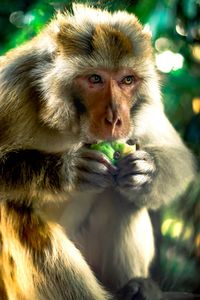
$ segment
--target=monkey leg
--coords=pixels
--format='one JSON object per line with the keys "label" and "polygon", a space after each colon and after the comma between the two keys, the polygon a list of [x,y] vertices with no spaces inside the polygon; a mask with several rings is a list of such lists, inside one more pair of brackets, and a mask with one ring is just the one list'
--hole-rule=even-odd
{"label": "monkey leg", "polygon": [[171,298],[167,298],[165,295],[154,282],[150,279],[138,278],[137,278],[130,280],[118,293],[118,300],[125,300],[123,299],[130,300],[172,300]]}
{"label": "monkey leg", "polygon": [[5,300],[53,300],[57,299],[62,300],[76,300],[80,299],[95,300],[102,300],[113,299],[99,284],[78,250],[63,232],[60,226],[55,223],[48,222],[39,215],[33,207],[8,201],[7,203],[1,203],[0,210],[0,264],[1,268],[0,273],[0,291],[2,289]]}

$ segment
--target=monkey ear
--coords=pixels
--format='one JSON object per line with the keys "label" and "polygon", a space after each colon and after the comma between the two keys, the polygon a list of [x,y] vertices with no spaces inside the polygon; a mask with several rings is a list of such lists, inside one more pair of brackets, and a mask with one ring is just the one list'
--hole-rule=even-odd
{"label": "monkey ear", "polygon": [[61,46],[59,45],[62,44],[62,39],[66,38],[66,35],[69,35],[68,30],[71,27],[69,22],[68,21],[69,14],[60,12],[58,10],[54,20],[49,24],[48,30],[52,39],[53,39],[57,46]]}
{"label": "monkey ear", "polygon": [[79,39],[77,37],[78,32],[78,28],[74,25],[74,21],[71,15],[67,13],[64,13],[58,12],[56,16],[54,21],[50,23],[50,29],[52,38],[54,41],[57,47],[58,52],[65,55],[75,54],[79,54],[78,49],[79,51],[78,43]]}
{"label": "monkey ear", "polygon": [[146,56],[147,57],[152,57],[153,53],[152,44],[152,32],[150,27],[147,23],[146,26],[145,24],[142,30],[142,38],[145,45],[144,45],[143,49],[144,53]]}

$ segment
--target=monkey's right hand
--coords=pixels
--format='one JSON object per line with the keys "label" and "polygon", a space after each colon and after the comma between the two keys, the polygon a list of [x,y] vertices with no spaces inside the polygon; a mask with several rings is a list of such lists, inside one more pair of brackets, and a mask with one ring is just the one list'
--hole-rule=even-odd
{"label": "monkey's right hand", "polygon": [[99,192],[110,186],[114,185],[115,183],[113,175],[115,175],[118,169],[114,166],[112,164],[105,154],[95,150],[91,150],[86,147],[81,147],[83,148],[79,149],[77,160],[77,176],[78,174],[77,189],[80,190],[85,190],[87,189],[91,191],[95,191]]}

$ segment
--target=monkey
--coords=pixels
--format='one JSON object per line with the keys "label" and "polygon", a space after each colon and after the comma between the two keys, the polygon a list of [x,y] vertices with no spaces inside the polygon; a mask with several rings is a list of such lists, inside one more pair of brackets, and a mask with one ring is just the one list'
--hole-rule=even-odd
{"label": "monkey", "polygon": [[[58,13],[55,18],[46,25],[36,37],[2,56],[0,60],[0,270],[0,291],[2,300],[42,300],[65,299],[69,300],[84,299],[89,300],[140,299],[157,300],[162,299],[162,293],[150,279],[149,270],[155,254],[153,231],[148,211],[169,203],[183,192],[195,176],[195,162],[192,154],[186,147],[166,116],[164,111],[157,72],[155,67],[150,35],[144,29],[135,15],[122,11],[112,13],[106,10],[97,9],[86,5],[75,4],[72,12]],[[132,143],[137,140],[139,145],[136,151],[123,158],[113,165],[105,155],[99,151],[90,149],[89,145],[101,141],[117,141]]]}

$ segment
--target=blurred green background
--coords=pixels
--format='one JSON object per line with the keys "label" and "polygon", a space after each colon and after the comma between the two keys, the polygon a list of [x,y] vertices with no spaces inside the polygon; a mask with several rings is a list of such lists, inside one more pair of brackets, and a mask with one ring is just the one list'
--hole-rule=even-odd
{"label": "blurred green background", "polygon": [[[100,1],[89,1],[89,3],[101,8],[105,7],[110,10],[123,9],[136,14],[141,22],[145,25],[146,29],[151,31],[153,43],[155,50],[155,61],[160,76],[164,102],[167,115],[186,143],[196,155],[198,167],[200,160],[200,0],[132,0]],[[183,196],[175,201],[171,207],[165,208],[161,211],[152,213],[152,218],[155,228],[157,255],[152,270],[153,276],[157,279],[164,290],[188,291],[200,293],[200,174],[195,182],[191,185]],[[70,9],[73,1],[43,0],[0,0],[0,54],[4,54],[8,50],[17,46],[36,35],[44,25],[53,15],[57,9]]]}

